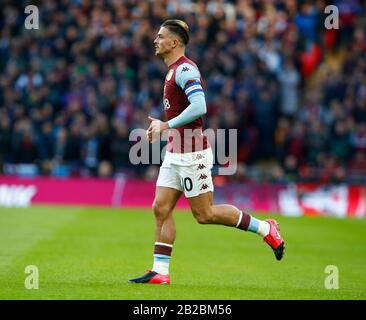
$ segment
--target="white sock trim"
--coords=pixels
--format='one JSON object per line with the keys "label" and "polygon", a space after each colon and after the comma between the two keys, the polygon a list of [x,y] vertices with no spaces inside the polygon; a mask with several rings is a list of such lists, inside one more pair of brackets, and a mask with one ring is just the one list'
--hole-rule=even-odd
{"label": "white sock trim", "polygon": [[243,213],[240,209],[240,214],[238,222],[236,226],[236,228],[239,226],[242,220],[243,214]]}
{"label": "white sock trim", "polygon": [[159,242],[155,242],[155,245],[165,246],[168,247],[173,248],[173,246],[174,245],[165,243]]}

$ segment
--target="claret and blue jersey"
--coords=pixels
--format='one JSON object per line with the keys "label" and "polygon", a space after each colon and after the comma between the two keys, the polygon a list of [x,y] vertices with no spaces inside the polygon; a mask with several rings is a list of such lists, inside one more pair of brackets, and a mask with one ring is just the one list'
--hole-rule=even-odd
{"label": "claret and blue jersey", "polygon": [[[202,134],[203,124],[202,116],[207,112],[204,93],[202,86],[203,82],[196,64],[183,55],[174,63],[170,65],[165,79],[164,92],[164,107],[167,120],[170,127],[175,129],[179,132],[181,139],[173,139],[173,135],[169,133],[168,140],[167,151],[172,152],[192,152],[209,148],[207,138]],[[184,129],[189,129],[193,131],[193,137],[187,135],[184,137]]]}

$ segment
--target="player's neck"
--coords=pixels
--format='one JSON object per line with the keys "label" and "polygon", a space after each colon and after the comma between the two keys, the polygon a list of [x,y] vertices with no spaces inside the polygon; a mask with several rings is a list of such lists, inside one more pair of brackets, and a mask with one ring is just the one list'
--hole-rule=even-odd
{"label": "player's neck", "polygon": [[180,51],[178,52],[172,53],[164,57],[164,62],[168,67],[175,63],[179,59],[183,56],[184,56],[184,51]]}

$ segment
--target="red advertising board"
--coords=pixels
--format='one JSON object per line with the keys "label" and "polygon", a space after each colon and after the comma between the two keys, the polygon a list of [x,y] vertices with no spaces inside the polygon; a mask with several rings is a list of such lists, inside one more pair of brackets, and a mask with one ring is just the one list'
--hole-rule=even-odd
{"label": "red advertising board", "polygon": [[[316,215],[326,215],[338,217],[366,217],[366,186],[300,184],[283,185],[264,183],[228,184],[215,187],[214,203],[229,203],[241,208],[255,211],[277,213],[289,216]],[[155,192],[155,182],[151,181],[116,179],[74,178],[63,179],[57,178],[26,178],[0,177],[0,207],[24,207],[35,204],[79,205],[115,207],[136,207],[151,208]],[[189,204],[183,195],[177,204],[177,208],[184,209],[189,209]]]}

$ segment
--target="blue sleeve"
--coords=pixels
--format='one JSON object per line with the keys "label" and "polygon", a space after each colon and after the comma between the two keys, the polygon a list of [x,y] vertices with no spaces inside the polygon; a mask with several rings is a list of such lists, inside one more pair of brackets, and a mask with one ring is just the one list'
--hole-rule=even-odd
{"label": "blue sleeve", "polygon": [[170,128],[177,128],[182,126],[188,123],[192,122],[203,115],[207,112],[206,104],[204,95],[202,94],[196,94],[189,97],[188,97],[190,104],[187,108],[183,110],[184,111],[174,118],[168,121],[168,124]]}
{"label": "blue sleeve", "polygon": [[194,66],[188,63],[180,64],[176,70],[175,77],[176,84],[184,91],[188,98],[197,95],[204,95],[201,83],[199,70]]}
{"label": "blue sleeve", "polygon": [[187,63],[182,63],[184,64],[179,65],[176,71],[175,79],[176,83],[185,93],[190,103],[190,105],[180,114],[176,117],[168,121],[169,128],[177,128],[182,126],[188,123],[192,122],[206,113],[207,111],[204,93],[201,85],[200,74],[197,68],[191,64]]}

